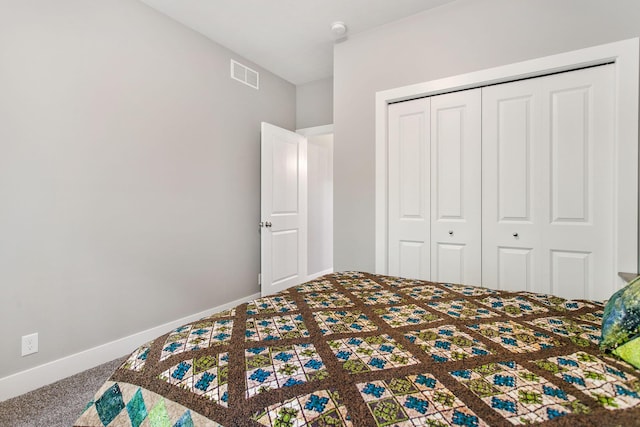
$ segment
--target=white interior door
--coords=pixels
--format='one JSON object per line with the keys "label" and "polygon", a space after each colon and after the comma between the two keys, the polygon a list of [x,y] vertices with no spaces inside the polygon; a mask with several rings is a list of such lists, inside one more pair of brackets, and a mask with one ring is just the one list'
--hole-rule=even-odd
{"label": "white interior door", "polygon": [[431,152],[431,281],[481,285],[481,89],[474,89],[431,97],[431,136],[430,140]]}
{"label": "white interior door", "polygon": [[613,259],[614,211],[613,194],[615,187],[613,161],[613,67],[608,65],[484,88],[483,93],[483,283],[489,287],[550,293],[567,298],[605,299],[616,289],[616,273]]}
{"label": "white interior door", "polygon": [[388,274],[397,276],[429,280],[431,276],[430,267],[430,198],[429,194],[430,184],[430,160],[429,141],[430,135],[429,98],[423,98],[389,105],[388,112],[389,127],[388,180],[389,189],[388,212]]}
{"label": "white interior door", "polygon": [[307,228],[306,171],[307,141],[305,137],[290,131],[263,122],[261,129],[261,295],[269,295],[300,283],[306,280],[307,252]]}

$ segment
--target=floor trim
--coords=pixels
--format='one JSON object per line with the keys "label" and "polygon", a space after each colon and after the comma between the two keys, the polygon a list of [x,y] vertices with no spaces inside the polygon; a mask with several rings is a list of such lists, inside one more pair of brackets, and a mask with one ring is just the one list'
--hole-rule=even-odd
{"label": "floor trim", "polygon": [[324,275],[329,274],[334,272],[333,268],[331,266],[331,268],[318,272],[308,275],[305,281],[315,280],[315,279]]}

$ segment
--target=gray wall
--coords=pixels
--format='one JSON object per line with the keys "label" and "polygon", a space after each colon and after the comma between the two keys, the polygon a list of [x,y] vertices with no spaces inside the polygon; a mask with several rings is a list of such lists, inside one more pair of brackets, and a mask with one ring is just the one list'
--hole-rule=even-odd
{"label": "gray wall", "polygon": [[[292,130],[295,126],[295,87],[134,0],[87,1],[83,0],[0,0],[0,305],[0,377],[74,353],[258,292],[259,252],[259,136],[261,119]],[[233,57],[262,72],[260,92],[229,79],[229,60]],[[40,353],[20,358],[20,335],[40,333]]]}
{"label": "gray wall", "polygon": [[629,38],[640,36],[640,3],[636,0],[518,0],[460,0],[356,36],[335,46],[334,69],[334,269],[338,271],[348,269],[373,271],[375,267],[374,247],[375,242],[374,217],[375,189],[375,93],[379,91],[460,74]]}
{"label": "gray wall", "polygon": [[298,85],[296,88],[296,128],[300,129],[317,126],[327,125],[333,123],[333,78],[329,78]]}

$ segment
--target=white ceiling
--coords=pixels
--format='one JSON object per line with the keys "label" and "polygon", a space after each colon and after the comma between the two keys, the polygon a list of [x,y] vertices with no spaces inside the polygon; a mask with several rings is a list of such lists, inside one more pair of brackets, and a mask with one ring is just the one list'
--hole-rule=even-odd
{"label": "white ceiling", "polygon": [[347,25],[349,36],[455,0],[140,0],[167,15],[294,84],[299,84],[333,76],[333,49],[334,39],[329,27],[334,21],[343,21]]}

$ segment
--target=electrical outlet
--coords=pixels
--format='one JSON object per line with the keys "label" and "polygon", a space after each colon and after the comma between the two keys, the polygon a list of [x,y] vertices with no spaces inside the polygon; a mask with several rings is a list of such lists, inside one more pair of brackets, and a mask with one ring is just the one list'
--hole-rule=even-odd
{"label": "electrical outlet", "polygon": [[22,336],[22,356],[24,356],[38,352],[38,333],[33,333],[33,334]]}

